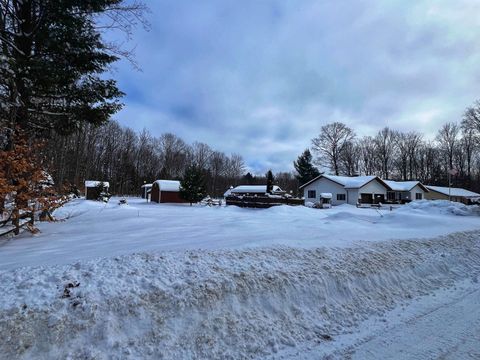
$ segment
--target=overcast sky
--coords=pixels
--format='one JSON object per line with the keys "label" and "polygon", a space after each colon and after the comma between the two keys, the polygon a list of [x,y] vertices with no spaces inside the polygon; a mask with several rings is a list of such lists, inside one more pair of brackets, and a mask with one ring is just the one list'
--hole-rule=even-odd
{"label": "overcast sky", "polygon": [[311,138],[317,135],[322,125],[335,121],[345,122],[360,135],[371,134],[386,126],[401,130],[417,130],[431,137],[444,122],[460,120],[463,110],[479,97],[480,71],[480,1],[475,0],[221,0],[153,0],[147,3],[151,11],[148,17],[152,27],[149,33],[138,29],[130,45],[136,45],[136,58],[143,72],[137,72],[125,61],[119,63],[115,75],[122,90],[126,92],[125,108],[114,117],[124,125],[140,130],[145,127],[156,137],[165,132],[175,133],[188,142],[199,141],[207,143],[213,148],[228,153],[236,152],[243,156],[250,170],[262,174],[270,168],[276,171],[290,171],[293,167],[292,162],[310,143]]}

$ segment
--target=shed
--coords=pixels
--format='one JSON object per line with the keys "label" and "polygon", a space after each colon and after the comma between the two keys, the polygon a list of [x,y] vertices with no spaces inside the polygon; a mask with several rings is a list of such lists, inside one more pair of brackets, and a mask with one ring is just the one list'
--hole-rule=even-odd
{"label": "shed", "polygon": [[88,200],[97,200],[102,192],[108,192],[109,188],[109,182],[92,180],[86,180],[85,183],[85,198]]}
{"label": "shed", "polygon": [[180,181],[174,180],[157,180],[152,184],[151,191],[151,201],[159,203],[183,203],[188,202],[180,197]]}
{"label": "shed", "polygon": [[[238,196],[243,195],[267,195],[267,185],[241,185],[234,188],[230,188],[224,193],[224,197],[234,195]],[[279,186],[273,185],[271,193],[281,195],[285,193]]]}
{"label": "shed", "polygon": [[145,199],[148,199],[148,195],[150,194],[152,186],[152,184],[145,184],[141,186],[141,197]]}
{"label": "shed", "polygon": [[462,188],[433,186],[426,185],[429,191],[426,195],[426,199],[433,200],[450,200],[455,202],[459,202],[463,203],[467,205],[478,203],[480,202],[480,194]]}

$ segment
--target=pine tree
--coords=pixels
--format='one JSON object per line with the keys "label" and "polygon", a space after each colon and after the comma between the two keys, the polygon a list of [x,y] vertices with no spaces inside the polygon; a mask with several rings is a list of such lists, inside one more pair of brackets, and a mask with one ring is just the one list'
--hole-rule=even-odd
{"label": "pine tree", "polygon": [[131,26],[143,5],[135,3],[127,5],[124,0],[89,0],[81,1],[59,0],[24,0],[22,1],[3,1],[0,6],[0,126],[10,128],[8,148],[12,148],[11,140],[14,136],[13,132],[19,127],[30,134],[46,136],[53,130],[61,134],[72,133],[83,123],[102,124],[121,108],[120,97],[124,94],[118,89],[115,81],[103,76],[109,66],[118,59],[119,49],[104,41],[98,22],[100,15],[107,13],[106,18],[112,19],[111,28]]}
{"label": "pine tree", "polygon": [[267,186],[267,192],[268,194],[272,193],[273,187],[274,178],[273,174],[271,170],[268,170],[267,174],[266,172]]}
{"label": "pine tree", "polygon": [[294,162],[294,166],[298,174],[296,176],[301,185],[302,185],[313,179],[321,174],[316,167],[312,163],[312,156],[308,148],[298,157],[298,159]]}
{"label": "pine tree", "polygon": [[186,169],[184,177],[181,181],[180,197],[189,202],[191,205],[201,200],[205,197],[205,193],[204,176],[202,171],[195,166],[191,166]]}

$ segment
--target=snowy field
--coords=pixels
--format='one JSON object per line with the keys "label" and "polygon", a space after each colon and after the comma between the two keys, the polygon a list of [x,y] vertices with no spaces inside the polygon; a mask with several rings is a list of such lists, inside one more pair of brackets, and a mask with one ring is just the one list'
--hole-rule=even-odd
{"label": "snowy field", "polygon": [[42,234],[34,236],[26,235],[0,244],[0,334],[0,359],[291,359],[480,359],[480,219],[477,208],[441,201],[435,202],[421,201],[390,212],[344,206],[323,210],[285,206],[261,210],[234,208],[147,204],[141,199],[129,199],[129,205],[117,205],[118,199],[112,199],[108,205],[76,199],[54,214],[66,221],[41,225]]}
{"label": "snowy field", "polygon": [[246,209],[233,206],[215,207],[148,203],[140,198],[129,198],[129,205],[118,205],[118,199],[113,197],[108,204],[83,200],[74,200],[55,212],[56,218],[66,220],[58,223],[43,223],[39,225],[41,233],[33,237],[27,234],[22,238],[2,244],[0,248],[0,270],[28,266],[66,264],[79,260],[140,252],[165,251],[193,249],[237,249],[249,247],[289,246],[305,248],[326,247],[349,247],[364,241],[381,241],[393,239],[428,238],[453,232],[480,229],[480,218],[470,208],[458,203],[451,204],[446,201],[421,201],[392,211],[357,208],[348,204],[328,209],[313,209],[301,206],[296,207],[286,206],[273,207],[269,209]]}

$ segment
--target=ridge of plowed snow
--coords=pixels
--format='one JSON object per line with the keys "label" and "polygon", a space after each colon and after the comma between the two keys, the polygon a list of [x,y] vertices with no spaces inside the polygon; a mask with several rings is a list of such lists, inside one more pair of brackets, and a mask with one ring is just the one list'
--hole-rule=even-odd
{"label": "ridge of plowed snow", "polygon": [[[367,243],[349,248],[322,248],[300,249],[287,246],[234,250],[167,252],[154,255],[143,253],[46,267],[24,268],[0,272],[0,356],[7,358],[37,358],[102,359],[113,358],[240,359],[263,358],[283,348],[310,341],[322,342],[345,332],[369,316],[381,314],[399,304],[462,279],[477,278],[480,272],[480,231],[455,233],[438,238]],[[69,289],[65,298],[65,285],[80,285]]]}

